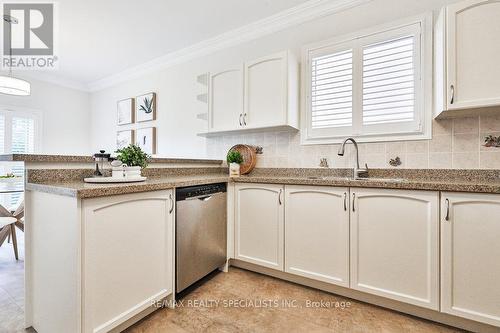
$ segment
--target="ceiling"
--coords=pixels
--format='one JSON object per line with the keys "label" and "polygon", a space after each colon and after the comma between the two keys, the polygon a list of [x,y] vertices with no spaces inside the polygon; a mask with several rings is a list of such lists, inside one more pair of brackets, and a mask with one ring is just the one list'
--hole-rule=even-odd
{"label": "ceiling", "polygon": [[107,0],[59,0],[59,32],[58,36],[59,46],[59,70],[53,74],[60,79],[86,85],[109,76],[115,74],[228,31],[267,17],[290,8],[307,2],[307,0],[212,0],[208,1],[196,0],[143,0],[139,1]]}

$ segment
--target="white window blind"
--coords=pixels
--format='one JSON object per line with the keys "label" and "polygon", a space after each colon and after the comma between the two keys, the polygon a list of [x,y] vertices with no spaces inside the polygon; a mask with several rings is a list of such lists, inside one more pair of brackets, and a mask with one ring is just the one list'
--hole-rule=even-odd
{"label": "white window blind", "polygon": [[303,77],[306,81],[304,94],[306,99],[303,117],[301,139],[303,143],[335,143],[348,136],[354,137],[362,142],[416,139],[428,139],[430,135],[432,96],[432,35],[428,35],[432,30],[432,19],[426,16],[420,18],[368,30],[358,35],[354,34],[328,42],[318,43],[304,48],[304,61],[306,70]]}
{"label": "white window blind", "polygon": [[363,50],[363,125],[368,125],[403,122],[412,122],[415,118],[415,91],[414,48],[415,40],[414,35],[402,38],[386,41],[365,47]]}
{"label": "white window blind", "polygon": [[311,95],[312,105],[311,109],[312,115],[312,128],[341,127],[352,126],[353,70],[353,55],[352,50],[345,51],[318,57],[312,59],[312,80]]}

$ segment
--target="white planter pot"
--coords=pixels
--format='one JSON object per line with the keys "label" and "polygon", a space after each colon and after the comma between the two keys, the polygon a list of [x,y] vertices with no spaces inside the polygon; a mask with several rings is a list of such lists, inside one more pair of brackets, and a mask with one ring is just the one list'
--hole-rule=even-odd
{"label": "white planter pot", "polygon": [[230,163],[229,168],[230,177],[236,177],[240,176],[240,164],[234,163]]}
{"label": "white planter pot", "polygon": [[113,167],[112,170],[112,177],[117,178],[136,178],[141,177],[141,167],[137,166],[131,167],[125,166],[127,165],[123,165],[119,167]]}
{"label": "white planter pot", "polygon": [[129,178],[136,178],[141,177],[141,167],[137,166],[133,166],[135,167],[127,167],[126,170],[126,177]]}

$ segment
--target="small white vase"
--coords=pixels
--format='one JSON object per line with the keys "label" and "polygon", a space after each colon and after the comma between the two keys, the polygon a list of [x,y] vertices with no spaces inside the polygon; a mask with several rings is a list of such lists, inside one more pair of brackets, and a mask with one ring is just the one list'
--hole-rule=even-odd
{"label": "small white vase", "polygon": [[230,163],[229,167],[229,171],[230,177],[236,177],[240,176],[240,164],[236,163]]}

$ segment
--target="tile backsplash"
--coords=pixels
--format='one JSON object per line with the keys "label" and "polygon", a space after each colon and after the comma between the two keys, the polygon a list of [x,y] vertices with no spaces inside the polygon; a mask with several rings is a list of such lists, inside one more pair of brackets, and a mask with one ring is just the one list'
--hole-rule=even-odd
{"label": "tile backsplash", "polygon": [[[500,136],[500,115],[485,115],[473,117],[437,120],[433,121],[432,139],[428,140],[374,143],[365,143],[359,144],[360,164],[373,168],[393,168],[389,163],[390,159],[399,156],[402,164],[396,168],[428,169],[442,168],[451,169],[500,169],[500,148],[492,148],[484,147],[484,138],[488,135]],[[339,144],[325,145],[300,145],[300,132],[271,132],[225,135],[207,138],[207,153],[209,157],[225,159],[225,155],[230,147],[239,143],[263,146],[263,154],[258,156],[257,167],[294,168],[318,168],[321,158],[326,158],[330,168],[345,168],[354,166],[354,150],[350,144],[344,157],[338,156],[337,152],[339,148]]]}

